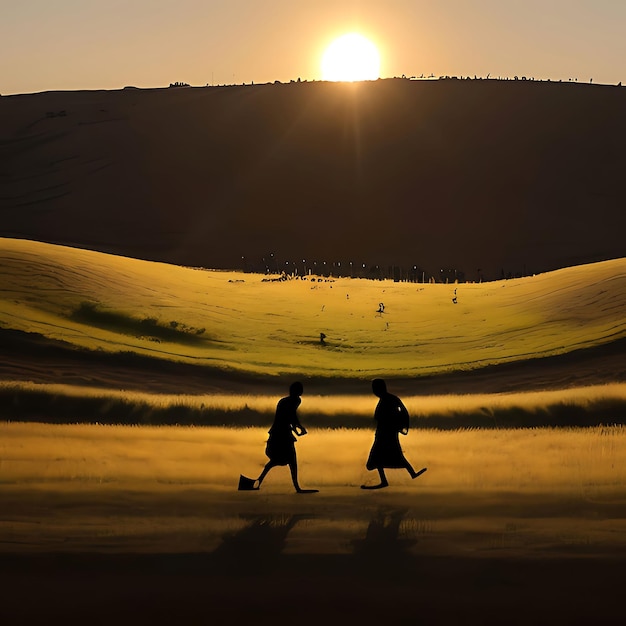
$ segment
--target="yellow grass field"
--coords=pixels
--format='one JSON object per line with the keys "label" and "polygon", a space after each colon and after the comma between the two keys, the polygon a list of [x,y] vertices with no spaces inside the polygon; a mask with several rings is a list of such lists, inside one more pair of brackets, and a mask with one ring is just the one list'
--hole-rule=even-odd
{"label": "yellow grass field", "polygon": [[[623,411],[626,393],[619,347],[626,336],[626,259],[610,261],[520,279],[478,284],[422,284],[342,279],[267,281],[265,276],[177,267],[27,241],[0,239],[0,338],[8,340],[0,370],[0,578],[2,623],[40,623],[53,617],[68,623],[159,623],[274,624],[278,622],[383,624],[612,624],[621,612],[621,578],[626,550],[626,435]],[[392,393],[397,385],[412,416],[412,429],[402,443],[409,461],[429,470],[413,482],[402,470],[389,470],[390,489],[371,492],[358,488],[377,479],[363,467],[373,438],[374,400],[368,382],[374,375],[389,378]],[[274,468],[259,492],[237,492],[238,475],[257,476],[265,461],[264,446],[280,389],[297,375],[307,381],[300,414],[310,433],[297,442],[301,485],[320,489],[316,494],[294,494],[287,468]],[[492,366],[527,364],[538,373],[556,355],[576,355],[567,370],[558,365],[544,385],[540,373],[517,380],[520,369],[506,370],[507,392],[493,392],[488,376],[464,378]],[[210,413],[229,427],[145,425],[160,412],[194,420]],[[517,413],[522,426],[549,421],[562,427],[504,428],[502,418]],[[572,427],[582,414],[600,427]],[[241,427],[238,418],[253,412],[255,427]],[[172,364],[184,368],[169,382]],[[32,399],[25,423],[18,417]]]}
{"label": "yellow grass field", "polygon": [[[402,442],[406,454],[416,467],[428,467],[427,473],[413,482],[402,470],[390,470],[391,488],[377,495],[361,491],[358,485],[376,480],[363,468],[373,433],[363,430],[312,430],[297,443],[302,484],[321,489],[307,501],[297,500],[286,468],[273,469],[260,492],[235,492],[239,474],[257,476],[267,458],[263,455],[267,432],[258,428],[143,427],[1,423],[0,428],[0,490],[8,516],[0,524],[3,550],[46,551],[62,540],[65,550],[85,550],[97,535],[99,550],[133,551],[137,549],[182,550],[208,550],[207,540],[215,547],[226,530],[242,527],[241,510],[263,514],[310,514],[326,521],[309,522],[312,544],[301,543],[300,550],[318,551],[317,541],[333,550],[345,551],[335,539],[355,533],[378,506],[402,508],[407,526],[429,523],[432,544],[445,552],[461,540],[455,533],[466,522],[492,537],[466,538],[466,550],[483,557],[506,524],[527,529],[515,551],[527,558],[536,558],[549,542],[577,554],[579,542],[584,540],[590,552],[602,553],[607,546],[626,550],[626,472],[626,430],[622,427],[601,427],[589,429],[529,429],[490,431],[412,431]],[[180,515],[159,507],[159,500],[177,497],[186,512]],[[31,530],[41,516],[55,520],[33,537]],[[66,511],[47,509],[47,503],[72,503]],[[337,538],[324,525],[330,518],[340,530]],[[145,513],[134,510],[136,498],[150,509]],[[438,500],[443,508],[437,514],[431,506]],[[424,506],[432,509],[425,521]],[[510,555],[510,546],[499,554]],[[590,509],[597,514],[587,520]],[[339,508],[329,508],[334,500]]]}
{"label": "yellow grass field", "polygon": [[[201,364],[227,371],[276,376],[280,374],[369,379],[376,376],[412,377],[544,357],[611,342],[626,337],[626,259],[580,266],[520,279],[477,284],[422,284],[354,279],[266,281],[263,275],[193,269],[20,240],[0,239],[0,328],[34,332],[80,347],[111,352],[130,351],[159,358]],[[326,335],[326,346],[319,343],[320,332]],[[381,302],[385,305],[384,313],[376,313]]]}
{"label": "yellow grass field", "polygon": [[[52,489],[67,484],[96,486],[109,484],[154,489],[161,485],[194,485],[207,490],[232,490],[241,472],[255,477],[265,463],[264,444],[267,438],[266,430],[258,428],[171,427],[29,424],[0,422],[0,468],[2,485],[34,485]],[[507,491],[518,494],[561,493],[592,499],[609,499],[626,490],[626,427],[615,427],[481,430],[413,430],[402,442],[406,454],[421,466],[428,466],[433,471],[420,481],[419,491],[449,493],[459,490],[476,496]],[[372,432],[362,429],[312,429],[298,443],[302,472],[307,481],[318,486],[342,489],[360,485],[367,478],[364,462],[373,437]],[[276,469],[267,480],[266,490],[292,488],[288,473]],[[415,488],[415,484],[398,469],[396,484],[402,491]]]}
{"label": "yellow grass field", "polygon": [[[242,420],[242,415],[254,416],[254,423],[271,424],[277,398],[267,394],[199,393],[173,394],[106,389],[98,387],[13,381],[0,381],[0,394],[13,399],[15,414],[25,399],[38,394],[47,400],[49,413],[54,405],[64,401],[54,412],[68,410],[65,419],[56,415],[54,421],[71,423],[75,421],[122,424],[134,419],[134,423],[149,424],[158,415],[174,415],[163,423],[182,423],[191,420],[198,425],[251,425]],[[403,395],[403,402],[411,414],[413,427],[450,429],[479,427],[500,428],[515,426],[550,425],[558,426],[579,425],[576,416],[588,416],[590,423],[623,423],[622,408],[626,402],[626,383],[607,384],[555,390],[515,392],[432,395]],[[375,404],[373,395],[332,393],[332,389],[323,394],[314,392],[325,390],[313,385],[313,394],[306,390],[299,412],[305,422],[319,427],[334,428],[369,428]],[[124,415],[115,413],[121,407],[127,407]],[[602,413],[608,407],[611,417]]]}

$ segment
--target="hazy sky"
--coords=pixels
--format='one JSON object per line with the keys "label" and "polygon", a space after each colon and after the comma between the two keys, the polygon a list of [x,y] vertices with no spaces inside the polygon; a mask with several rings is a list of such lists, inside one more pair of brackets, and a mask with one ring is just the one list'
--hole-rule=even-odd
{"label": "hazy sky", "polygon": [[0,0],[0,94],[9,94],[61,89],[114,89],[126,86],[157,87],[180,81],[196,85],[321,78],[320,60],[326,46],[337,36],[355,30],[370,38],[380,48],[382,77],[428,74],[443,75],[515,76],[613,83],[626,82],[626,0]]}

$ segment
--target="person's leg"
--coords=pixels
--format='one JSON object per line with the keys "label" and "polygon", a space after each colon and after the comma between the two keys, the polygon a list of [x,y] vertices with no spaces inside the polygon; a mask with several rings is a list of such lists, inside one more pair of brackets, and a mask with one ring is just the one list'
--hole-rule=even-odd
{"label": "person's leg", "polygon": [[427,469],[428,468],[423,468],[420,470],[416,472],[407,460],[406,465],[406,466],[405,466],[410,475],[412,479],[414,479],[424,473]]}
{"label": "person's leg", "polygon": [[383,468],[381,467],[377,468],[379,473],[380,479],[380,483],[381,487],[387,487],[389,483],[388,482]]}
{"label": "person's leg", "polygon": [[361,489],[378,489],[388,487],[389,484],[387,480],[385,475],[384,468],[379,467],[375,469],[377,469],[379,474],[380,479],[380,483],[377,485],[368,486],[370,485],[361,485]]}
{"label": "person's leg", "polygon": [[293,462],[289,463],[290,473],[291,471],[291,476],[294,487],[298,493],[302,490],[301,489],[298,482],[298,475],[297,462],[294,460]]}
{"label": "person's leg", "polygon": [[405,467],[408,472],[411,476],[411,478],[415,478],[417,475],[417,473],[408,461],[408,460],[405,459]]}
{"label": "person's leg", "polygon": [[275,464],[271,459],[265,466],[261,474],[258,479],[257,478],[259,485],[260,488],[261,484],[269,471],[275,466]]}
{"label": "person's leg", "polygon": [[290,469],[293,483],[295,489],[297,493],[302,493],[307,494],[312,493],[316,493],[320,490],[314,489],[302,489],[299,484],[298,480],[298,476],[297,463],[294,458],[294,461],[289,464]]}

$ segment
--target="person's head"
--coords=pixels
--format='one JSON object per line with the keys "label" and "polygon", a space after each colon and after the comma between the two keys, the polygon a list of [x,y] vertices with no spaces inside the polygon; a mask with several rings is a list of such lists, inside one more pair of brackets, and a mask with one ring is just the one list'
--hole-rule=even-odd
{"label": "person's head", "polygon": [[381,397],[387,393],[386,382],[382,379],[374,379],[372,382],[372,390],[375,396]]}
{"label": "person's head", "polygon": [[295,382],[290,385],[289,391],[289,395],[293,397],[298,397],[302,395],[303,393],[303,386],[301,382]]}

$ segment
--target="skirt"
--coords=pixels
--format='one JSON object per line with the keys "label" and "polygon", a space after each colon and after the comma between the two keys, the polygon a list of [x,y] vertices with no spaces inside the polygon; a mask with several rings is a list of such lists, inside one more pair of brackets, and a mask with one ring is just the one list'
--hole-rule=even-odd
{"label": "skirt", "polygon": [[406,468],[407,462],[399,442],[397,431],[383,434],[377,434],[370,452],[366,465],[367,470],[372,470],[378,468]]}
{"label": "skirt", "polygon": [[265,453],[270,460],[276,465],[282,466],[291,464],[295,464],[296,460],[295,443],[292,436],[287,437],[270,434],[266,447]]}

